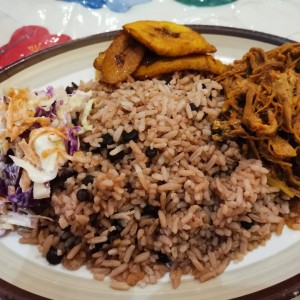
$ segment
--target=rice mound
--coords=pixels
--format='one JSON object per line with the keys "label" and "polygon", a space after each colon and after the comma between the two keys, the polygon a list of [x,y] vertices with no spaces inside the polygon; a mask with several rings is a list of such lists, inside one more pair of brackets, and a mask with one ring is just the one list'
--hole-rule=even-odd
{"label": "rice mound", "polygon": [[174,289],[179,286],[182,275],[188,274],[202,282],[221,274],[232,260],[241,260],[247,252],[264,243],[274,231],[280,235],[284,222],[284,216],[289,214],[289,202],[276,188],[267,185],[267,170],[263,167],[261,161],[244,158],[237,143],[230,141],[222,143],[213,142],[211,138],[211,123],[219,116],[224,99],[220,92],[222,88],[218,83],[195,74],[175,73],[168,83],[163,80],[129,81],[113,87],[96,82],[81,83],[79,88],[84,91],[91,91],[96,100],[88,120],[93,126],[93,131],[85,133],[81,139],[82,155],[61,170],[58,179],[53,183],[52,208],[48,208],[46,214],[55,219],[55,223],[43,219],[38,230],[23,236],[24,242],[28,239],[38,244],[42,254],[46,256],[55,248],[65,268],[74,270],[85,264],[96,280],[102,280],[107,276],[111,277],[110,284],[112,288],[126,290],[135,285],[154,284],[168,272]]}

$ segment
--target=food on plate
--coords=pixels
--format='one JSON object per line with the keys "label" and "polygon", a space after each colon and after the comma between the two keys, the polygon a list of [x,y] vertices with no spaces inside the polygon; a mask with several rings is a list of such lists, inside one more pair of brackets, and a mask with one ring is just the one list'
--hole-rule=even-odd
{"label": "food on plate", "polygon": [[[280,194],[278,188],[267,185],[267,171],[259,160],[244,158],[236,141],[216,143],[211,139],[211,124],[219,115],[225,98],[220,94],[222,87],[217,82],[193,73],[176,73],[167,81],[155,79],[142,81],[129,81],[113,86],[100,82],[81,83],[77,89],[72,86],[64,90],[50,88],[45,91],[15,91],[24,101],[28,114],[32,112],[48,121],[43,126],[35,124],[8,144],[3,167],[15,180],[9,182],[2,177],[1,184],[6,188],[1,207],[1,228],[18,228],[21,235],[20,242],[36,244],[49,263],[54,265],[59,263],[73,271],[85,264],[96,279],[101,280],[106,276],[111,277],[111,287],[119,289],[127,289],[135,285],[153,284],[168,272],[174,288],[178,287],[182,275],[189,274],[202,282],[221,274],[232,260],[240,260],[250,250],[265,242],[273,232],[280,233],[284,224],[284,217],[289,215],[289,198]],[[38,158],[37,162],[31,160],[27,153],[34,153]],[[3,95],[7,103],[11,102],[10,92]],[[58,172],[54,179],[45,174]],[[42,182],[36,172],[44,173]],[[27,147],[20,147],[20,142],[26,143]],[[40,139],[39,148],[34,142]]]}
{"label": "food on plate", "polygon": [[250,148],[255,157],[262,160],[270,171],[269,182],[278,187],[291,197],[295,196],[299,197],[300,177],[300,154],[299,150],[300,140],[300,78],[299,74],[300,58],[300,43],[291,43],[280,46],[268,51],[258,48],[252,48],[241,59],[234,62],[231,69],[223,73],[216,79],[223,86],[226,99],[222,111],[222,117],[213,124],[214,140],[225,140],[240,137],[249,142]]}
{"label": "food on plate", "polygon": [[229,67],[209,54],[216,51],[215,47],[207,42],[202,35],[186,26],[170,22],[160,21],[137,21],[123,26],[123,31],[120,32],[106,51],[100,53],[94,60],[94,67],[96,70],[96,78],[110,84],[115,84],[126,80],[131,76],[136,79],[151,78],[157,76],[184,70],[195,70],[215,74],[219,74],[225,71]]}
{"label": "food on plate", "polygon": [[[122,30],[109,47],[94,60],[94,67],[100,71],[100,79],[72,84],[64,89],[49,87],[39,90],[10,88],[2,90],[0,121],[1,170],[0,181],[0,234],[4,235],[10,230],[19,231],[21,243],[35,244],[50,265],[61,264],[71,271],[86,265],[96,279],[101,281],[109,276],[112,289],[127,290],[136,285],[143,287],[156,282],[168,273],[174,289],[179,286],[183,275],[191,275],[202,283],[221,274],[232,261],[240,261],[250,251],[265,243],[273,233],[280,235],[286,223],[295,229],[300,227],[299,206],[293,204],[298,195],[296,187],[291,187],[274,175],[275,169],[295,171],[289,164],[298,157],[297,119],[299,80],[297,69],[298,48],[294,45],[286,45],[267,52],[260,49],[251,49],[242,60],[234,62],[232,66],[223,65],[207,54],[157,58],[157,62],[144,66],[149,50]],[[154,22],[151,26],[160,30],[165,22]],[[275,92],[286,82],[283,95]],[[284,102],[285,93],[289,93],[294,97]],[[176,32],[176,26],[170,25],[167,31]],[[138,23],[137,29],[144,28],[145,23]],[[180,35],[186,29],[179,25]],[[168,77],[158,75],[170,73]]]}
{"label": "food on plate", "polygon": [[101,60],[101,65],[102,81],[113,84],[126,80],[130,74],[132,74],[142,60],[144,53],[144,47],[133,39],[130,35],[125,32],[122,32],[116,36],[116,37],[110,45],[105,54],[100,54],[98,60],[97,58],[94,66],[98,67]]}
{"label": "food on plate", "polygon": [[148,78],[152,78],[159,75],[171,73],[179,71],[188,70],[193,70],[201,72],[204,74],[210,74],[217,75],[221,74],[226,71],[228,67],[218,60],[209,55],[194,55],[192,56],[187,56],[175,58],[162,58],[155,61],[150,61],[150,63],[146,60],[140,64],[134,72],[132,76],[136,79],[142,80]]}
{"label": "food on plate", "polygon": [[193,54],[201,54],[212,53],[216,51],[215,47],[206,41],[202,35],[188,27],[183,25],[165,21],[149,21],[137,21],[123,25],[123,29],[130,34],[147,48],[158,55],[170,57],[178,57]]}
{"label": "food on plate", "polygon": [[101,70],[103,62],[105,55],[105,51],[102,52],[101,51],[95,59],[93,63],[94,68],[97,70]]}

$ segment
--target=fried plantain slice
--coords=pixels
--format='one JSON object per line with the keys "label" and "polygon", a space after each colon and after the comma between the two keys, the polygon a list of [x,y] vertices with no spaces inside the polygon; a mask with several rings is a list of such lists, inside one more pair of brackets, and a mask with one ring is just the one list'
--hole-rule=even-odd
{"label": "fried plantain slice", "polygon": [[216,59],[209,55],[195,55],[191,56],[188,56],[176,58],[163,58],[154,62],[150,64],[146,62],[141,64],[132,75],[135,78],[141,80],[154,77],[160,75],[179,71],[188,70],[194,70],[201,71],[205,73],[210,73],[216,75],[218,75],[224,72],[228,69],[228,66],[224,64],[219,60]]}
{"label": "fried plantain slice", "polygon": [[166,21],[137,21],[135,22],[126,24],[122,27],[136,39],[148,48],[157,54],[162,56],[173,57],[177,57],[192,54],[205,54],[215,52],[216,48],[207,42],[202,35],[186,26]]}
{"label": "fried plantain slice", "polygon": [[95,58],[93,65],[95,69],[95,78],[96,80],[100,80],[101,78],[101,71],[104,58],[106,54],[105,51],[103,52],[101,52],[97,55],[99,56]]}
{"label": "fried plantain slice", "polygon": [[133,73],[140,63],[144,55],[145,48],[137,41],[132,38],[129,34],[124,31],[122,31],[113,41],[109,47],[105,52],[102,63],[101,62],[101,57],[98,56],[98,61],[96,62],[101,70],[101,80],[107,83],[111,84],[115,84],[123,81],[127,79],[129,75]]}
{"label": "fried plantain slice", "polygon": [[106,53],[104,50],[102,53],[101,51],[95,59],[93,63],[93,65],[95,69],[100,71],[102,67],[103,61],[105,57]]}

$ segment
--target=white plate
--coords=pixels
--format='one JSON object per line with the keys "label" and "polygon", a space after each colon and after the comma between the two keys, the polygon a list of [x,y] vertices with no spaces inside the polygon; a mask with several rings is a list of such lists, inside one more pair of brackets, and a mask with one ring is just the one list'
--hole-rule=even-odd
{"label": "white plate", "polygon": [[[66,271],[59,266],[51,266],[43,259],[34,246],[22,245],[18,244],[18,236],[13,233],[0,239],[0,278],[16,286],[38,295],[53,299],[142,299],[153,299],[157,298],[170,299],[227,299],[249,294],[266,288],[283,281],[299,273],[300,267],[299,253],[300,249],[300,233],[286,229],[280,237],[275,236],[269,241],[266,246],[249,253],[243,261],[237,264],[231,264],[221,276],[204,283],[200,283],[190,278],[185,278],[178,289],[173,290],[167,277],[157,284],[143,289],[136,287],[127,292],[122,292],[111,290],[106,282],[100,282],[93,280],[91,275],[84,267],[75,272]],[[105,50],[116,32],[96,35],[61,45],[24,59],[0,71],[0,89],[13,86],[20,87],[41,88],[48,85],[65,86],[72,82],[87,81],[94,77],[94,71],[92,65],[94,59],[100,51]],[[267,50],[286,41],[278,37],[256,32],[231,28],[208,26],[194,26],[194,28],[202,32],[208,41],[217,47],[216,57],[226,62],[230,62],[236,58],[241,58],[243,54],[252,47],[260,47]]]}

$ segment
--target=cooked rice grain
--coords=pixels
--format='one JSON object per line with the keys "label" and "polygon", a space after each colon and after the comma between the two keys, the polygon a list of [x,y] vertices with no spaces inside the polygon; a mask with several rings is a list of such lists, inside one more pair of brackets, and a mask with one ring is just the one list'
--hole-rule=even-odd
{"label": "cooked rice grain", "polygon": [[[274,232],[281,234],[285,218],[289,213],[288,197],[282,197],[278,190],[267,185],[267,171],[259,161],[243,157],[237,144],[233,141],[215,144],[211,138],[211,122],[219,115],[224,99],[220,94],[221,86],[210,79],[195,74],[175,73],[169,83],[157,79],[141,81],[130,80],[114,87],[96,82],[80,83],[80,89],[93,92],[94,105],[88,120],[94,128],[81,136],[81,154],[76,154],[74,161],[67,166],[78,173],[65,181],[64,188],[54,188],[52,198],[53,211],[47,210],[45,215],[55,219],[54,223],[44,219],[39,231],[22,237],[20,242],[39,243],[42,254],[46,255],[51,247],[55,246],[64,257],[63,265],[70,269],[76,269],[85,263],[98,281],[108,276],[112,277],[110,285],[113,289],[126,290],[135,285],[155,284],[164,274],[169,273],[173,287],[177,289],[183,274],[190,274],[202,282],[221,274],[232,260],[240,260],[249,251],[264,243]],[[92,196],[92,201],[79,201],[75,193],[80,189],[86,189]],[[99,148],[104,139],[102,134],[109,134],[113,140],[108,146]],[[88,174],[93,177],[93,183],[81,184]],[[122,137],[125,133],[133,138],[126,143]]]}

